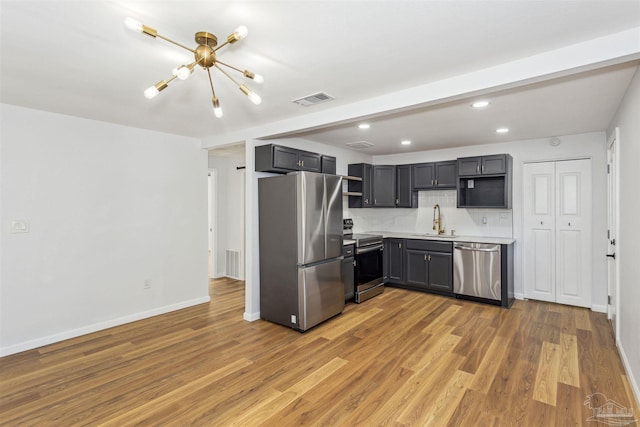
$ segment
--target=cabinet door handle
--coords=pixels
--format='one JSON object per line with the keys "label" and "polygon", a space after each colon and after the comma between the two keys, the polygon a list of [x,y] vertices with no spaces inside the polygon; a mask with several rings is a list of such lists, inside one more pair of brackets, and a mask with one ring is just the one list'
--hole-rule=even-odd
{"label": "cabinet door handle", "polygon": [[402,248],[402,244],[400,243],[398,243],[398,248],[401,249]]}
{"label": "cabinet door handle", "polygon": [[480,172],[480,165],[477,165],[476,170],[478,172]]}
{"label": "cabinet door handle", "polygon": [[481,169],[483,173],[485,171],[485,167],[483,164]]}
{"label": "cabinet door handle", "polygon": [[369,198],[365,199],[365,204],[369,204],[369,199],[367,199]]}
{"label": "cabinet door handle", "polygon": [[396,204],[399,204],[400,203],[398,198],[397,200],[396,198]]}
{"label": "cabinet door handle", "polygon": [[434,181],[432,178],[431,183],[432,187],[434,185]]}
{"label": "cabinet door handle", "polygon": [[435,181],[435,184],[437,187],[438,183],[437,178]]}
{"label": "cabinet door handle", "polygon": [[425,253],[424,257],[424,261],[427,261],[427,256]]}
{"label": "cabinet door handle", "polygon": [[430,263],[431,259],[431,257],[430,253],[427,257],[427,259]]}

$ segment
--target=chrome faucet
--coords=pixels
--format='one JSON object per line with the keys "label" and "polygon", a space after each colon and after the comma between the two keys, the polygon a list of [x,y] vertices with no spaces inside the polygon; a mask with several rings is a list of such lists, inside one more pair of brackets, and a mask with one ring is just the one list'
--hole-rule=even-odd
{"label": "chrome faucet", "polygon": [[[434,207],[433,226],[433,230],[437,230],[437,235],[444,234],[445,230],[442,226],[442,221],[440,207],[437,203]],[[436,209],[438,213],[436,218]]]}

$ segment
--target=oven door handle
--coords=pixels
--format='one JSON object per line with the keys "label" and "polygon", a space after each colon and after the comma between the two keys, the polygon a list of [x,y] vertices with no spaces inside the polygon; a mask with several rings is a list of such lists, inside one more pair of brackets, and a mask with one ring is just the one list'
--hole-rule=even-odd
{"label": "oven door handle", "polygon": [[380,251],[383,249],[383,245],[375,245],[375,246],[360,248],[356,248],[356,254],[362,254],[371,252],[376,251]]}

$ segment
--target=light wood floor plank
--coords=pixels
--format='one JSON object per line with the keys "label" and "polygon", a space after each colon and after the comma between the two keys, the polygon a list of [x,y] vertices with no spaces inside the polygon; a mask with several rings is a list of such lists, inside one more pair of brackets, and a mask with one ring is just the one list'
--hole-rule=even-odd
{"label": "light wood floor plank", "polygon": [[560,364],[560,347],[556,344],[543,342],[535,383],[534,394],[534,400],[554,406],[556,405],[557,391],[557,387]]}

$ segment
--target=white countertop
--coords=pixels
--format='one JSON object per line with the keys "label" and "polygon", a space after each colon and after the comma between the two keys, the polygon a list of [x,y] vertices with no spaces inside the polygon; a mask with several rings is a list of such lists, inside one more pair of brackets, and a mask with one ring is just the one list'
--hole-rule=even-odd
{"label": "white countertop", "polygon": [[435,240],[457,242],[469,242],[478,243],[499,244],[503,244],[507,245],[515,242],[515,239],[511,238],[496,237],[478,236],[469,236],[457,235],[453,237],[445,235],[441,235],[422,233],[393,232],[385,231],[366,231],[366,234],[376,234],[381,235],[385,238],[400,238],[407,239],[430,240]]}

